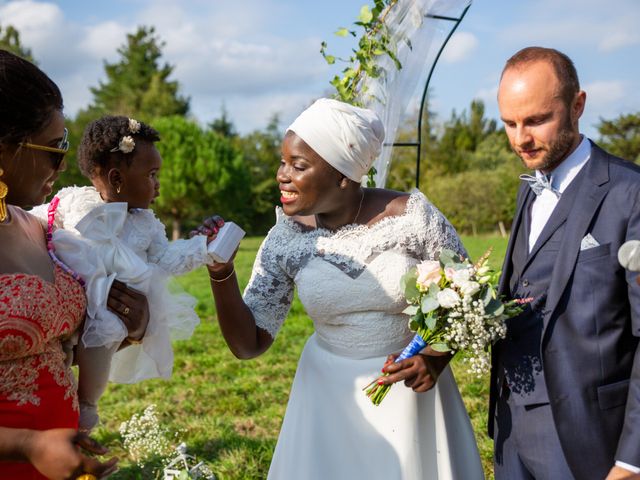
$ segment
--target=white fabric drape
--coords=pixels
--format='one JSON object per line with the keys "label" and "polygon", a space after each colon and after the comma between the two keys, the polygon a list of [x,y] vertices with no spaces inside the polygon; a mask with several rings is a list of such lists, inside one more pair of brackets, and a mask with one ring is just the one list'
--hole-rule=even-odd
{"label": "white fabric drape", "polygon": [[[423,88],[416,92],[417,86],[426,80],[425,74],[428,68],[432,64],[445,36],[450,30],[452,26],[451,22],[430,18],[426,15],[436,15],[457,18],[472,0],[399,0],[390,12],[386,22],[388,26],[392,47],[396,52],[402,67],[399,71],[392,60],[386,55],[380,55],[378,65],[382,73],[378,78],[365,78],[362,87],[363,94],[358,100],[366,107],[376,112],[382,120],[386,132],[384,145],[381,153],[374,163],[377,172],[375,179],[377,187],[384,187],[391,159],[392,149],[400,120],[416,93],[422,94]],[[419,97],[415,104],[418,109]]]}

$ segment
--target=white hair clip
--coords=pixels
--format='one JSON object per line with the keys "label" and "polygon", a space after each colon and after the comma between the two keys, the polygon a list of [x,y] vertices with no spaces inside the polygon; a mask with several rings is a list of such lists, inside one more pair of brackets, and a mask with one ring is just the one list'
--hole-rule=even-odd
{"label": "white hair clip", "polygon": [[129,118],[129,131],[134,134],[139,132],[141,127],[141,123],[136,120],[131,118]]}
{"label": "white hair clip", "polygon": [[135,143],[134,139],[130,136],[124,136],[120,141],[117,147],[110,150],[110,152],[116,152],[120,151],[125,154],[131,153],[135,147]]}

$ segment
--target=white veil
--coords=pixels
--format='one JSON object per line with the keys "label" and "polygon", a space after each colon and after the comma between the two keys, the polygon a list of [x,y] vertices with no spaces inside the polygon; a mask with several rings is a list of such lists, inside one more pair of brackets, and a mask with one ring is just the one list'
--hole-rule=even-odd
{"label": "white veil", "polygon": [[465,8],[470,4],[472,0],[398,0],[390,12],[386,22],[391,40],[391,48],[395,48],[396,53],[402,67],[399,71],[390,57],[386,55],[381,55],[377,64],[381,71],[379,78],[364,77],[360,91],[362,96],[358,100],[364,106],[373,110],[380,116],[385,128],[385,141],[380,155],[373,164],[377,172],[374,178],[378,187],[385,186],[398,125],[410,102],[416,93],[416,88],[421,80],[426,81],[425,73],[430,65],[435,61],[438,50],[452,26],[450,21],[431,18],[426,15],[434,15],[448,17],[459,17]]}

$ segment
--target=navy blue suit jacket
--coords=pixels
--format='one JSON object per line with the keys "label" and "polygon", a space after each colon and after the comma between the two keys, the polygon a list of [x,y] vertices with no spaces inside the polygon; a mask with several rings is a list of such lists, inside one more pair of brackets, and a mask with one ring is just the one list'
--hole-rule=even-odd
{"label": "navy blue suit jacket", "polygon": [[[541,345],[541,357],[553,417],[565,457],[576,479],[604,478],[616,460],[640,467],[640,351],[637,347],[640,334],[640,286],[636,285],[635,274],[627,272],[617,263],[618,248],[627,240],[640,239],[640,167],[611,155],[592,143],[591,155],[571,212],[565,220],[565,231],[550,282],[545,311]],[[522,218],[523,205],[532,193],[524,181],[517,196],[517,208],[502,274],[500,293],[508,297],[515,235]],[[488,435],[493,436],[494,415],[498,390],[499,349],[493,349]],[[581,240],[590,233],[600,245],[581,251]],[[549,221],[541,234],[542,242],[558,226]]]}

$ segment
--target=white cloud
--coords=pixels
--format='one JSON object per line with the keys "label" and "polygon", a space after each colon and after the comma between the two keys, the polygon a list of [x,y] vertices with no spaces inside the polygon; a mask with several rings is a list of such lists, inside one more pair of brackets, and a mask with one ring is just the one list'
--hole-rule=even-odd
{"label": "white cloud", "polygon": [[478,45],[478,39],[472,33],[466,32],[457,32],[449,41],[444,50],[442,56],[443,60],[449,63],[459,62],[469,57],[476,49]]}
{"label": "white cloud", "polygon": [[83,38],[78,47],[94,59],[112,59],[116,56],[118,47],[124,43],[128,29],[123,25],[113,21],[108,21],[92,26],[86,27],[83,33]]}
{"label": "white cloud", "polygon": [[283,13],[277,3],[255,0],[211,4],[199,1],[179,3],[167,0],[144,4],[127,18],[127,24],[102,17],[97,23],[80,25],[70,20],[57,4],[30,0],[18,0],[0,4],[0,16],[3,24],[12,24],[19,30],[24,44],[31,48],[40,65],[61,87],[65,100],[65,112],[72,116],[92,100],[89,87],[96,86],[104,79],[103,60],[113,62],[118,58],[117,49],[126,42],[126,34],[135,31],[137,25],[153,25],[159,38],[164,42],[162,61],[176,66],[171,79],[180,81],[181,94],[191,98],[192,113],[204,124],[219,114],[220,105],[224,103],[242,132],[263,127],[274,112],[281,112],[283,120],[292,120],[314,95],[318,96],[329,83],[318,85],[318,78],[329,79],[329,68],[318,53],[320,39],[307,35],[294,41],[267,31],[264,25]]}
{"label": "white cloud", "polygon": [[523,5],[525,21],[512,24],[502,31],[501,36],[504,40],[524,45],[534,44],[564,49],[575,46],[594,48],[602,52],[608,52],[640,44],[640,36],[637,32],[640,21],[640,11],[637,0],[611,0],[604,2],[600,0],[541,0],[537,2]]}
{"label": "white cloud", "polygon": [[20,0],[7,3],[0,7],[0,17],[4,24],[10,24],[17,28],[23,36],[28,36],[31,41],[40,42],[56,24],[60,24],[63,17],[63,13],[57,5],[50,3],[39,2],[28,0]]}
{"label": "white cloud", "polygon": [[605,36],[601,40],[598,46],[599,50],[603,52],[611,52],[623,48],[632,46],[640,43],[640,35],[635,31],[625,30],[627,31],[617,31]]}
{"label": "white cloud", "polygon": [[486,104],[495,103],[497,102],[497,98],[498,86],[487,88],[482,88],[477,91],[474,97],[481,100]]}
{"label": "white cloud", "polygon": [[590,106],[597,110],[607,110],[611,105],[616,104],[623,100],[626,96],[625,90],[626,90],[625,82],[617,80],[611,80],[609,81],[595,81],[584,85],[582,88],[587,94],[587,101]]}
{"label": "white cloud", "polygon": [[193,105],[193,111],[197,118],[204,119],[203,123],[208,123],[213,119],[220,116],[221,106],[224,105],[232,122],[240,132],[247,132],[258,129],[264,129],[274,114],[278,114],[282,132],[312,101],[315,97],[307,92],[290,92],[278,93],[266,92],[262,94],[245,96],[241,95],[225,96],[211,95],[201,96],[201,101]]}

